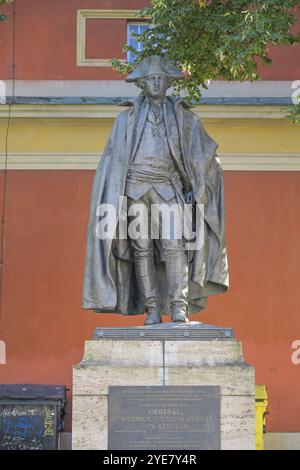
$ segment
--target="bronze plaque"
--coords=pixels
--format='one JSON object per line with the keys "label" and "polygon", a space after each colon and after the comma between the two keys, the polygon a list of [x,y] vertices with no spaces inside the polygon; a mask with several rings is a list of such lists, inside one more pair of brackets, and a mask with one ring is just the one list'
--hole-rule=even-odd
{"label": "bronze plaque", "polygon": [[220,386],[110,386],[109,390],[108,423],[108,450],[169,450],[173,449],[204,450],[211,450],[220,449]]}

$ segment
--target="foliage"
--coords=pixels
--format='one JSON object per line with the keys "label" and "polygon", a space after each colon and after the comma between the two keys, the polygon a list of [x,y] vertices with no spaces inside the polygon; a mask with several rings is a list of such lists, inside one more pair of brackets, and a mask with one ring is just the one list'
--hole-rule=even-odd
{"label": "foliage", "polygon": [[[6,15],[0,12],[0,21],[5,21],[7,19]],[[11,3],[12,0],[0,0],[0,5],[2,4],[6,4]]]}
{"label": "foliage", "polygon": [[[145,57],[154,54],[166,56],[182,67],[186,74],[186,79],[176,83],[176,93],[185,88],[189,99],[198,100],[202,97],[199,87],[206,88],[209,81],[221,79],[242,81],[259,79],[257,64],[258,59],[265,64],[271,64],[269,49],[270,44],[276,45],[283,44],[293,45],[300,42],[300,32],[291,32],[291,28],[296,22],[300,4],[300,0],[152,0],[152,7],[145,8],[138,13],[139,18],[147,19],[152,26],[142,34],[135,34],[137,40],[143,43],[143,49],[139,54],[134,48],[127,46],[123,47],[125,51],[131,50],[136,56],[136,64]],[[116,71],[127,73],[134,67],[132,63],[123,63],[114,58],[111,62]]]}
{"label": "foliage", "polygon": [[300,124],[300,100],[299,98],[299,103],[297,103],[286,108],[285,107],[285,111],[287,111],[288,115],[288,119],[295,124]]}

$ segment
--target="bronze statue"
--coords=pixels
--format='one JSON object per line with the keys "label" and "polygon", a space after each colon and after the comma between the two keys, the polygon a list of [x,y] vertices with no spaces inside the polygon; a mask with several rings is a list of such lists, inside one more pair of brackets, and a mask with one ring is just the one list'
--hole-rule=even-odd
{"label": "bronze statue", "polygon": [[[92,193],[84,279],[83,308],[101,312],[116,312],[129,315],[147,313],[146,325],[153,325],[162,322],[162,314],[171,314],[172,322],[187,323],[189,314],[205,309],[208,295],[225,292],[228,287],[228,273],[225,240],[223,181],[222,169],[216,153],[217,145],[207,134],[198,118],[184,99],[165,95],[174,80],[184,79],[184,75],[173,63],[159,56],[151,56],[143,60],[127,78],[126,82],[134,82],[143,90],[139,97],[120,104],[129,108],[117,116],[111,134],[96,172]],[[156,239],[151,238],[150,227],[152,222],[150,208],[154,205],[165,205],[170,208],[177,204],[180,214],[186,203],[193,205],[192,216],[195,220],[195,207],[202,207],[202,222],[198,228],[193,219],[196,232],[202,230],[202,243],[198,246],[188,250],[186,237],[163,236],[160,222],[156,222],[159,235]],[[135,208],[146,208],[148,216],[147,237],[119,237],[121,220],[132,221]],[[97,232],[97,226],[104,212],[98,209],[108,204],[115,209],[116,222],[112,237],[101,238]],[[127,211],[124,216],[123,200],[125,195]]]}

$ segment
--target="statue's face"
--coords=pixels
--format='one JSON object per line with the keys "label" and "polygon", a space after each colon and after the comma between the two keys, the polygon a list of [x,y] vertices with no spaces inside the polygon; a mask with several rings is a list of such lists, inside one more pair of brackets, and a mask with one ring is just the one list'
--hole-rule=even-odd
{"label": "statue's face", "polygon": [[161,75],[152,75],[150,76],[145,77],[140,81],[142,81],[144,93],[152,98],[161,98],[165,97],[167,89],[170,87],[170,80],[167,76]]}

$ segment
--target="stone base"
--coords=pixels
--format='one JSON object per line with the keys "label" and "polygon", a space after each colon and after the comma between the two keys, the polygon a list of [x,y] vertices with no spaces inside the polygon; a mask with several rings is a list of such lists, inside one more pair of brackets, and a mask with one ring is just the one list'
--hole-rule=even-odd
{"label": "stone base", "polygon": [[171,324],[173,333],[164,325],[154,339],[149,340],[149,327],[130,328],[138,331],[137,338],[125,339],[126,328],[109,328],[97,329],[97,340],[86,341],[83,361],[73,368],[73,422],[72,449],[108,450],[108,386],[188,386],[204,386],[215,385],[220,386],[221,398],[221,449],[255,449],[255,391],[254,368],[243,361],[242,346],[226,329],[224,336],[218,330],[214,339],[209,331],[208,339],[199,339],[199,331],[208,328],[222,329],[194,322],[185,326]]}

